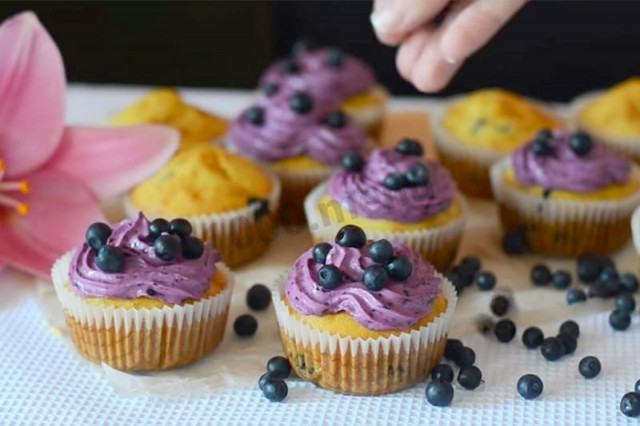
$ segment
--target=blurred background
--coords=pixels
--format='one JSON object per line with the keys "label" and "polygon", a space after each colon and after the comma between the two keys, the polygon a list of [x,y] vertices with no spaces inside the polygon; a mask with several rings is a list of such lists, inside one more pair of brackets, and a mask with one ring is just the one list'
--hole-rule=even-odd
{"label": "blurred background", "polygon": [[[70,81],[81,82],[243,88],[254,88],[261,72],[273,59],[286,55],[295,41],[303,37],[324,44],[337,45],[361,57],[374,67],[380,80],[395,94],[419,96],[418,92],[400,78],[395,68],[395,49],[378,44],[369,23],[372,2],[365,0],[315,1],[237,1],[152,1],[138,2],[92,1],[68,2],[0,1],[0,19],[29,8],[34,10],[59,44],[64,56]],[[640,75],[640,1],[565,1],[537,0],[529,3],[488,46],[468,61],[443,95],[469,91],[480,87],[499,86],[542,99],[563,101],[587,90],[609,86],[632,75]]]}

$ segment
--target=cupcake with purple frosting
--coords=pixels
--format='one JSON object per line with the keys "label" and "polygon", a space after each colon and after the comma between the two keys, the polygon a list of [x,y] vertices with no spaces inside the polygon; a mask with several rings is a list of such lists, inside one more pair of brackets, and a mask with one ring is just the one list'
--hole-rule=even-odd
{"label": "cupcake with purple frosting", "polygon": [[425,380],[442,357],[457,298],[453,286],[434,269],[421,255],[402,243],[385,240],[369,240],[362,229],[348,224],[341,229],[331,241],[319,243],[301,255],[295,262],[288,275],[277,282],[273,290],[273,298],[285,354],[298,376],[320,386],[340,393],[366,395],[374,395],[398,391]]}
{"label": "cupcake with purple frosting", "polygon": [[370,237],[377,239],[383,238],[404,243],[420,254],[440,271],[446,271],[454,259],[462,236],[466,213],[466,205],[462,196],[458,194],[455,183],[446,169],[436,162],[424,158],[421,144],[415,140],[403,139],[395,148],[375,149],[367,160],[356,154],[351,153],[343,157],[341,169],[311,192],[305,201],[305,210],[309,227],[316,242],[323,241],[331,237],[343,226],[349,224],[356,225],[365,230]]}
{"label": "cupcake with purple frosting", "polygon": [[227,319],[233,282],[230,272],[220,261],[222,256],[211,245],[191,235],[191,224],[183,219],[149,221],[140,213],[137,218],[126,220],[112,227],[102,223],[93,224],[88,228],[85,242],[75,250],[58,260],[52,269],[52,278],[74,344],[83,357],[95,363],[104,363],[122,371],[147,371],[164,370],[192,363],[212,352],[222,340]]}
{"label": "cupcake with purple frosting", "polygon": [[501,222],[506,233],[517,233],[523,236],[527,246],[531,251],[549,255],[564,256],[578,256],[586,252],[606,254],[621,248],[629,239],[629,221],[635,207],[640,204],[640,179],[636,167],[626,158],[605,145],[596,141],[586,133],[552,132],[546,130],[537,134],[534,139],[517,150],[509,157],[495,164],[491,171],[492,187],[500,208]]}
{"label": "cupcake with purple frosting", "polygon": [[277,174],[282,184],[281,215],[284,222],[290,224],[304,224],[303,201],[308,192],[319,183],[328,178],[346,153],[365,151],[368,144],[365,130],[348,115],[341,111],[328,109],[326,104],[320,102],[309,92],[285,87],[278,93],[260,100],[243,112],[233,121],[228,137],[228,144],[231,149],[266,165]]}

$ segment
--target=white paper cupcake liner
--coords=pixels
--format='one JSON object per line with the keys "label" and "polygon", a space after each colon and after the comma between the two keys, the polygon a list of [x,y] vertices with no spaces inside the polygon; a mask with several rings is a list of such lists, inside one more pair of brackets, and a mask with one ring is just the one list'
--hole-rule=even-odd
{"label": "white paper cupcake liner", "polygon": [[638,207],[633,213],[631,221],[631,227],[634,246],[637,252],[640,253],[640,207]]}

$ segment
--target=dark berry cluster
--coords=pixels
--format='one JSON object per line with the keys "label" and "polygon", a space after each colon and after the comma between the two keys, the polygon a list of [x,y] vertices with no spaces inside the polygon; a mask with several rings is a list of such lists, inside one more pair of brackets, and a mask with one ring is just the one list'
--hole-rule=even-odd
{"label": "dark berry cluster", "polygon": [[290,362],[284,357],[280,356],[272,357],[267,363],[266,368],[266,373],[261,376],[258,383],[260,389],[268,400],[272,402],[279,402],[285,399],[288,393],[288,387],[284,379],[288,378],[292,370]]}
{"label": "dark berry cluster", "polygon": [[[581,157],[586,156],[593,149],[594,143],[593,139],[587,134],[583,132],[578,132],[571,135],[569,143],[570,148],[574,152],[576,156]],[[553,152],[553,147],[551,143],[551,140],[553,136],[552,132],[548,130],[541,130],[535,137],[531,147],[533,153],[539,157],[545,157],[551,155]]]}
{"label": "dark berry cluster", "polygon": [[88,245],[92,250],[95,255],[95,263],[98,268],[104,272],[111,273],[120,273],[124,268],[124,254],[121,248],[114,246],[108,244],[108,239],[112,233],[111,227],[107,224],[98,222],[89,226],[86,232],[85,238]]}
{"label": "dark berry cluster", "polygon": [[186,259],[197,259],[201,257],[204,251],[204,244],[202,240],[192,235],[192,225],[188,220],[180,218],[174,219],[169,222],[165,219],[159,218],[152,221],[149,226],[149,238],[153,243],[154,251],[157,257],[164,261],[169,262],[180,258],[181,256]]}

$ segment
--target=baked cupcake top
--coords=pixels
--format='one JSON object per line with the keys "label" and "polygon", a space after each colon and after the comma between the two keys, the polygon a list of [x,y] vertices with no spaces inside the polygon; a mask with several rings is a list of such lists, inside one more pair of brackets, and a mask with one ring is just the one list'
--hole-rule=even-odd
{"label": "baked cupcake top", "polygon": [[616,85],[588,104],[579,112],[580,121],[585,124],[592,130],[604,133],[608,135],[620,137],[640,137],[640,77],[634,77]]}
{"label": "baked cupcake top", "polygon": [[339,231],[334,242],[321,243],[302,254],[295,262],[286,282],[285,291],[288,302],[300,314],[318,316],[342,312],[348,313],[363,327],[373,330],[397,330],[411,327],[429,314],[433,303],[440,294],[440,279],[436,274],[434,268],[419,255],[403,244],[386,240],[368,241],[362,229],[348,224]]}
{"label": "baked cupcake top", "polygon": [[154,175],[134,189],[130,195],[130,201],[137,208],[155,216],[195,216],[203,214],[216,214],[245,208],[249,203],[266,199],[272,191],[273,187],[271,180],[260,168],[244,157],[230,153],[220,148],[206,144],[201,144],[180,153]]}
{"label": "baked cupcake top", "polygon": [[450,106],[446,112],[441,123],[445,130],[459,142],[473,145],[484,148],[510,151],[529,139],[538,131],[547,128],[558,128],[561,123],[518,95],[501,89],[483,89],[472,93]]}
{"label": "baked cupcake top", "polygon": [[70,281],[72,290],[76,295],[87,298],[131,299],[141,297],[158,299],[168,303],[180,303],[188,299],[200,299],[209,288],[216,269],[215,264],[221,259],[221,255],[213,249],[210,243],[204,243],[191,235],[191,225],[185,219],[176,219],[170,222],[160,218],[150,223],[141,212],[136,219],[124,220],[111,229],[108,225],[99,223],[91,225],[87,232],[87,241],[77,249],[71,263],[70,272]]}
{"label": "baked cupcake top", "polygon": [[364,150],[366,143],[366,131],[347,115],[340,111],[327,111],[324,106],[318,104],[313,96],[307,92],[289,91],[287,95],[265,98],[243,112],[232,124],[230,131],[230,140],[237,150],[256,159],[271,162],[306,155],[322,163],[333,165],[339,164],[341,157],[348,152]]}
{"label": "baked cupcake top", "polygon": [[588,134],[579,133],[540,131],[533,140],[521,147],[512,154],[513,169],[517,180],[524,185],[538,185],[546,188],[585,193],[596,191],[611,185],[628,183],[631,170],[631,165],[628,159],[612,150],[605,145],[594,141]]}
{"label": "baked cupcake top", "polygon": [[350,154],[343,159],[344,168],[333,175],[328,183],[328,194],[330,198],[340,203],[353,214],[371,219],[383,219],[401,222],[418,222],[436,215],[451,206],[456,190],[456,186],[448,171],[435,161],[424,159],[422,146],[416,140],[404,139],[393,149],[375,149],[365,162],[361,157]]}

